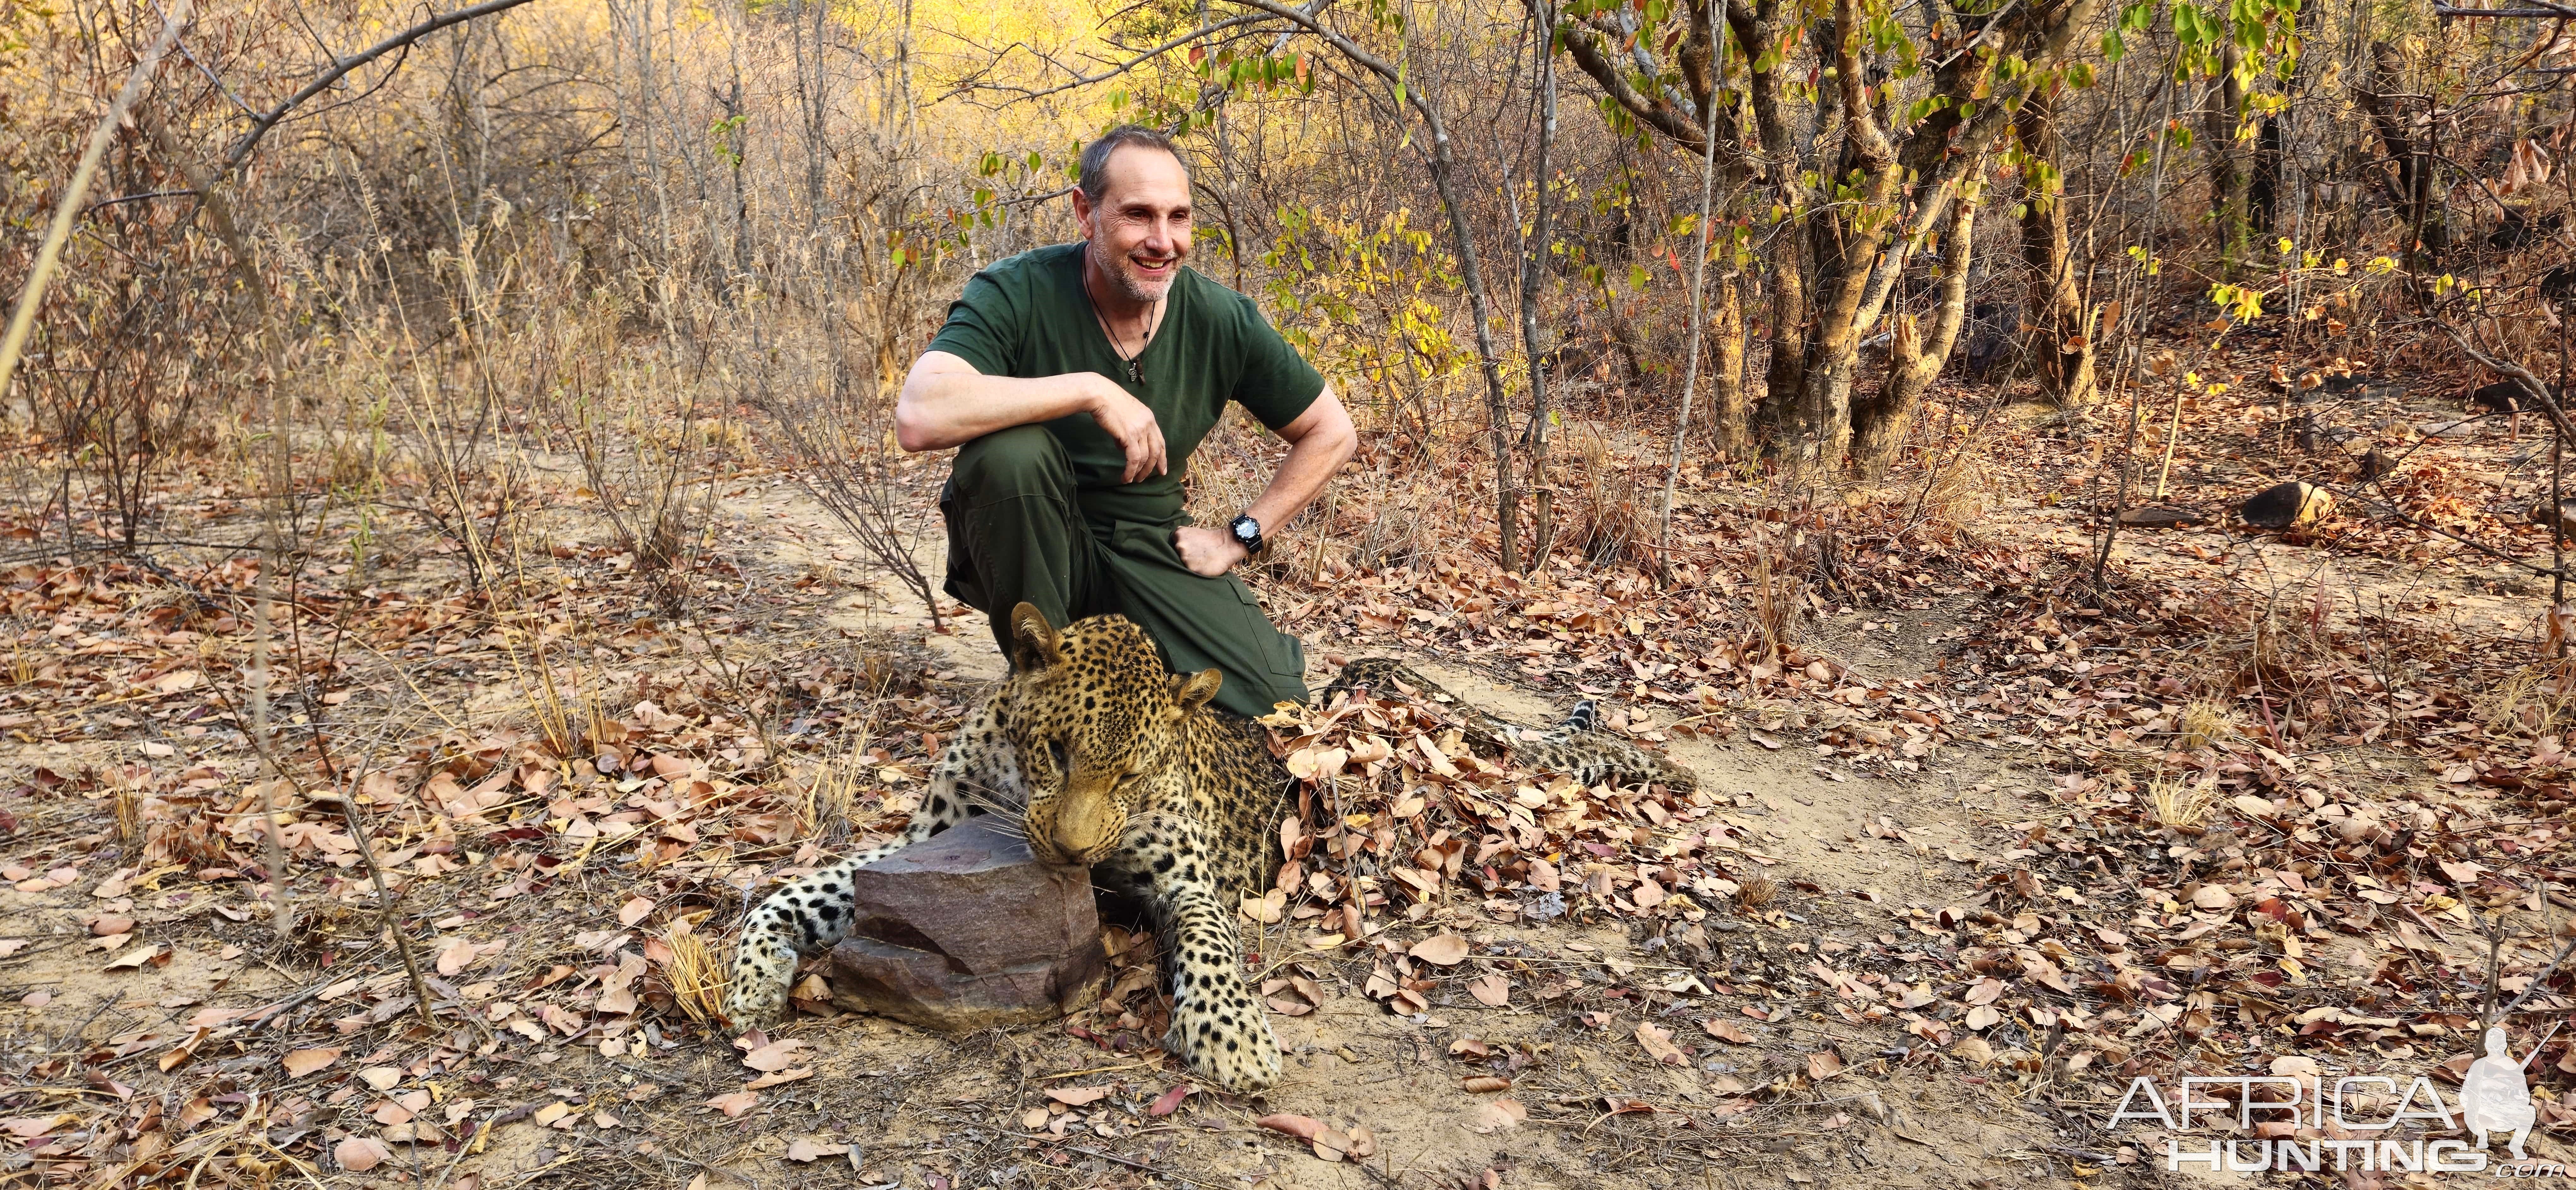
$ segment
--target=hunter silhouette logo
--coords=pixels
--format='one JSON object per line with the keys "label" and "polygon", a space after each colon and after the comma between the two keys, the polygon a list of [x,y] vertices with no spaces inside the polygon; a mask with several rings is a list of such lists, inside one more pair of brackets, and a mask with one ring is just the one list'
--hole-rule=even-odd
{"label": "hunter silhouette logo", "polygon": [[2527,1160],[2523,1147],[2536,1115],[2523,1071],[2530,1058],[2517,1062],[2510,1058],[2506,1033],[2501,1027],[2490,1027],[2484,1034],[2484,1056],[2475,1061],[2465,1074],[2460,1092],[2462,1123],[2473,1132],[2475,1147],[2482,1151],[2489,1147],[2489,1132],[2509,1132],[2509,1147],[2515,1161]]}

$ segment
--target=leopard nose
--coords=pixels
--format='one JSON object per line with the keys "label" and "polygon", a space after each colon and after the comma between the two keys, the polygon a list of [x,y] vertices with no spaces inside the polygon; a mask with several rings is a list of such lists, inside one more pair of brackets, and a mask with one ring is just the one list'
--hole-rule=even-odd
{"label": "leopard nose", "polygon": [[1070,862],[1086,862],[1105,850],[1114,840],[1119,824],[1106,797],[1094,798],[1071,798],[1060,810],[1048,838],[1054,848]]}

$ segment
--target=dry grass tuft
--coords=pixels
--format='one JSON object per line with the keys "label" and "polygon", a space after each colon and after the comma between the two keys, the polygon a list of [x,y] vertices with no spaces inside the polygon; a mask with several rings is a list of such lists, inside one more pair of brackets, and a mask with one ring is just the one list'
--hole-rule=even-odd
{"label": "dry grass tuft", "polygon": [[835,841],[849,832],[858,792],[862,785],[866,761],[862,754],[868,741],[863,737],[843,758],[816,765],[799,791],[794,838]]}
{"label": "dry grass tuft", "polygon": [[1985,460],[1976,454],[1964,452],[1938,471],[1924,491],[1920,507],[1926,520],[1955,530],[1970,528],[1980,523],[1993,506],[1993,493],[2001,489]]}
{"label": "dry grass tuft", "polygon": [[116,837],[121,846],[132,848],[144,842],[142,815],[143,790],[131,787],[118,787],[114,793],[114,816]]}
{"label": "dry grass tuft", "polygon": [[2186,830],[2195,830],[2207,819],[2219,800],[2214,780],[2189,781],[2182,775],[2158,776],[2151,781],[2148,792],[2149,805],[2157,821],[2165,826]]}
{"label": "dry grass tuft", "polygon": [[1758,534],[1752,556],[1751,593],[1764,662],[1777,663],[1792,645],[1805,593],[1805,582],[1790,569],[1788,555],[1766,534]]}
{"label": "dry grass tuft", "polygon": [[703,1023],[722,1019],[722,1007],[730,979],[714,948],[684,922],[677,922],[660,937],[671,956],[663,965],[663,978],[677,1005],[693,1022]]}
{"label": "dry grass tuft", "polygon": [[1777,898],[1778,887],[1772,880],[1759,875],[1750,875],[1740,881],[1735,898],[1740,910],[1755,911],[1769,905]]}
{"label": "dry grass tuft", "polygon": [[1572,498],[1557,510],[1565,520],[1558,543],[1593,565],[1648,565],[1657,530],[1653,495],[1638,479],[1635,471],[1614,458],[1605,439],[1597,431],[1571,436],[1578,461]]}
{"label": "dry grass tuft", "polygon": [[2481,723],[2489,733],[2500,735],[2536,735],[2563,729],[2576,705],[2576,685],[2561,664],[2533,664],[2520,667],[2504,677],[2475,703]]}
{"label": "dry grass tuft", "polygon": [[2242,737],[2234,713],[2221,702],[2203,699],[2191,702],[2184,710],[2177,728],[2178,741],[2185,750],[2213,748]]}

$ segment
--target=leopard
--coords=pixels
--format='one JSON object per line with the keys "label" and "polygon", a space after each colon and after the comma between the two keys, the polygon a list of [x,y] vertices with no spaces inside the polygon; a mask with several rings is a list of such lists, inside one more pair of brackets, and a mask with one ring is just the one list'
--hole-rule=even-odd
{"label": "leopard", "polygon": [[1684,795],[1696,791],[1699,779],[1693,770],[1632,741],[1604,730],[1597,701],[1582,699],[1560,722],[1549,728],[1525,727],[1478,708],[1393,658],[1373,657],[1349,661],[1318,696],[1327,703],[1337,691],[1364,691],[1377,698],[1395,697],[1435,706],[1457,720],[1463,740],[1480,751],[1508,754],[1514,763],[1537,772],[1568,775],[1582,784],[1659,784]]}
{"label": "leopard", "polygon": [[[1245,974],[1235,919],[1243,898],[1264,888],[1281,865],[1278,824],[1294,784],[1260,723],[1210,706],[1224,679],[1218,668],[1174,675],[1143,628],[1117,614],[1078,618],[1059,631],[1030,603],[1011,612],[1011,672],[963,721],[936,765],[923,798],[898,834],[783,885],[745,916],[723,1011],[736,1027],[772,1022],[781,1014],[801,955],[830,947],[845,936],[855,917],[853,872],[978,814],[1017,812],[1030,853],[1042,863],[1088,866],[1101,893],[1144,908],[1161,939],[1173,1000],[1163,1046],[1213,1090],[1255,1096],[1279,1083],[1282,1049]],[[1397,662],[1371,658],[1347,665],[1326,691],[1367,690],[1374,697],[1443,698],[1464,717],[1466,738],[1586,780],[1684,782],[1688,772],[1624,740],[1598,732],[1598,711],[1588,700],[1552,729],[1525,728],[1473,708]]]}

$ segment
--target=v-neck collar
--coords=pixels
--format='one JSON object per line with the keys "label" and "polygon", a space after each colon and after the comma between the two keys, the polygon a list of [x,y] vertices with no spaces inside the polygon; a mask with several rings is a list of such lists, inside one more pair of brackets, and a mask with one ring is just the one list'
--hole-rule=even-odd
{"label": "v-neck collar", "polygon": [[1077,249],[1072,259],[1077,291],[1090,318],[1096,342],[1103,346],[1119,368],[1121,381],[1129,364],[1142,366],[1164,336],[1162,332],[1171,321],[1181,280],[1181,268],[1175,268],[1172,285],[1161,302],[1162,317],[1153,324],[1152,331],[1133,358],[1121,354],[1117,343],[1109,333],[1105,318],[1088,288],[1088,241],[1076,241]]}

